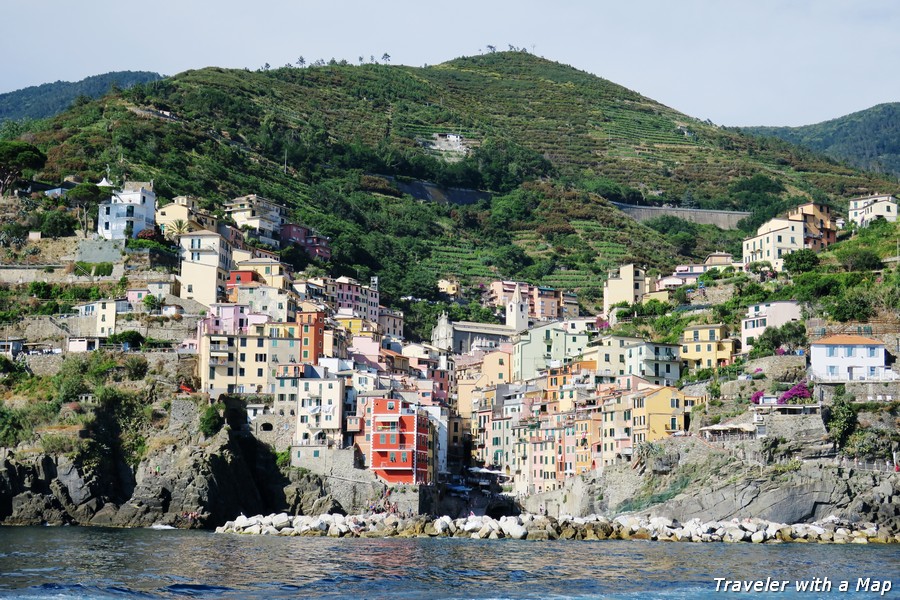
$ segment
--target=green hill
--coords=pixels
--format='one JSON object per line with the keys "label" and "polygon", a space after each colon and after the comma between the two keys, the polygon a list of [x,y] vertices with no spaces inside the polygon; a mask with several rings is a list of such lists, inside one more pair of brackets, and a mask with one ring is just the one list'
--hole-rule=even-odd
{"label": "green hill", "polygon": [[758,136],[772,136],[826,155],[834,159],[859,168],[900,178],[900,103],[887,103],[821,123],[798,127],[754,127],[742,128],[745,132]]}
{"label": "green hill", "polygon": [[[109,165],[114,179],[153,180],[160,195],[195,194],[213,208],[238,195],[257,193],[292,206],[295,218],[332,237],[335,272],[362,277],[378,273],[386,297],[431,295],[436,278],[453,274],[469,282],[502,276],[581,290],[584,298],[596,298],[607,268],[633,260],[663,269],[722,244],[734,249],[741,234],[665,224],[652,229],[630,220],[606,200],[751,210],[748,228],[783,209],[811,198],[839,203],[841,198],[877,191],[896,191],[898,186],[777,140],[760,140],[696,120],[615,84],[564,65],[519,52],[504,52],[460,59],[425,68],[369,64],[358,66],[344,64],[256,71],[207,68],[140,85],[70,109],[28,134],[50,157],[42,178],[53,181],[75,172],[97,180]],[[418,201],[401,193],[397,185],[415,179],[490,192],[490,198],[463,205]],[[447,134],[460,135],[468,153],[442,143]]]}
{"label": "green hill", "polygon": [[53,116],[69,108],[78,97],[97,98],[107,93],[114,87],[125,89],[139,83],[157,80],[162,77],[157,73],[138,71],[119,71],[89,77],[77,82],[58,81],[0,94],[0,122],[8,120],[39,119]]}

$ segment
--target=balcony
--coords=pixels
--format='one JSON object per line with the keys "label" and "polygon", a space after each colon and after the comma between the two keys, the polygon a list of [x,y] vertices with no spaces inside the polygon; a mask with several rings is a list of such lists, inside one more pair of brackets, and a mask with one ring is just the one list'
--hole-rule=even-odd
{"label": "balcony", "polygon": [[415,445],[403,444],[397,444],[392,446],[380,447],[375,447],[375,443],[373,442],[372,452],[377,452],[405,451],[415,451],[416,449]]}
{"label": "balcony", "polygon": [[221,366],[226,366],[233,362],[226,357],[211,356],[209,360],[209,365],[214,367]]}

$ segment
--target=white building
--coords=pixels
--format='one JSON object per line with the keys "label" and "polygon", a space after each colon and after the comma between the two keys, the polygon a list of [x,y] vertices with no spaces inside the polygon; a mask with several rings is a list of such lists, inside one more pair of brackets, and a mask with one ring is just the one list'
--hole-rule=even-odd
{"label": "white building", "polygon": [[886,351],[884,342],[873,339],[855,335],[838,334],[827,337],[811,344],[810,354],[812,378],[816,381],[825,382],[873,381],[892,381],[900,379],[899,375],[886,366]]}
{"label": "white building", "polygon": [[742,319],[741,326],[741,347],[744,352],[749,352],[752,348],[753,343],[768,327],[777,328],[789,322],[803,319],[800,304],[795,301],[779,301],[748,306],[746,318]]}
{"label": "white building", "polygon": [[285,207],[252,193],[251,195],[240,197],[225,205],[225,211],[235,222],[238,228],[250,230],[252,237],[257,237],[261,243],[265,243],[277,249],[280,245],[280,234],[282,225],[286,224],[288,211]]}
{"label": "white building", "polygon": [[649,341],[642,341],[625,347],[626,365],[626,374],[635,375],[647,380],[654,385],[673,385],[680,377],[681,364],[680,353],[681,344],[668,344]]}
{"label": "white building", "polygon": [[866,227],[874,220],[878,218],[882,218],[890,222],[896,222],[897,218],[898,201],[897,198],[891,195],[876,195],[872,196],[851,199],[849,202],[849,219],[859,227]]}
{"label": "white building", "polygon": [[109,200],[100,203],[98,215],[98,234],[105,239],[116,240],[136,237],[138,233],[144,229],[151,229],[155,227],[156,196],[152,189],[152,183],[140,182],[126,182],[121,191],[115,191]]}

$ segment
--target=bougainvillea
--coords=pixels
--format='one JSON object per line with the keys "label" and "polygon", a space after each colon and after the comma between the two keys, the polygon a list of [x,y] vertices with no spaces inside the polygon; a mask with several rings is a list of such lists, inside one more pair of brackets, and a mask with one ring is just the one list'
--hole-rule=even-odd
{"label": "bougainvillea", "polygon": [[765,392],[763,390],[759,390],[757,391],[756,391],[752,394],[750,399],[751,403],[755,404],[759,404],[761,399],[764,395]]}
{"label": "bougainvillea", "polygon": [[812,397],[811,391],[807,385],[806,381],[801,381],[782,394],[778,400],[778,404],[794,404],[803,403],[803,401]]}

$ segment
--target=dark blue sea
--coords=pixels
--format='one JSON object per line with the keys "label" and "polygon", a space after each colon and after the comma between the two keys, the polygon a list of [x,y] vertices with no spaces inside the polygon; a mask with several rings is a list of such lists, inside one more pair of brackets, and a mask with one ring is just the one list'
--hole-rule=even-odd
{"label": "dark blue sea", "polygon": [[[79,598],[352,598],[503,599],[508,598],[623,599],[735,597],[758,598],[900,598],[900,546],[784,544],[780,545],[663,543],[634,541],[562,541],[536,542],[505,540],[435,539],[345,539],[244,536],[173,530],[27,527],[0,529],[0,597],[38,599]],[[741,593],[716,591],[715,577],[745,582],[768,579],[789,581],[787,591]],[[795,581],[812,581],[827,578],[832,584],[831,592],[796,591]],[[872,590],[874,582],[890,581],[892,589],[884,595]],[[869,591],[856,591],[860,579],[869,579]],[[842,580],[850,582],[850,592],[837,591]]]}

